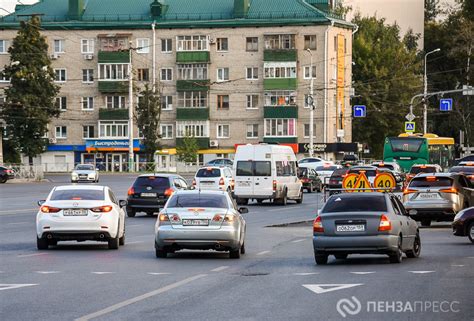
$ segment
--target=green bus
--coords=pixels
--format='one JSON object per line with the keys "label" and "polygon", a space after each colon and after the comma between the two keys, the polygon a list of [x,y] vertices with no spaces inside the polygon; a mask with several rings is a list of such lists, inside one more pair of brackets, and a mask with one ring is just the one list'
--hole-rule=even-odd
{"label": "green bus", "polygon": [[405,172],[408,172],[414,164],[438,164],[444,169],[445,169],[452,165],[454,160],[454,138],[440,137],[434,134],[427,134],[423,135],[419,134],[401,134],[397,137],[386,137],[384,144],[384,153],[383,158],[384,162],[397,162]]}

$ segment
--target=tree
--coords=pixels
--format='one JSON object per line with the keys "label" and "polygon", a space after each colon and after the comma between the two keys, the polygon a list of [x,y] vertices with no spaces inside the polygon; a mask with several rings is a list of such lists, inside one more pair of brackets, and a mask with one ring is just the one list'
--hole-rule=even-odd
{"label": "tree", "polygon": [[147,162],[153,162],[154,154],[160,148],[159,137],[160,139],[159,130],[159,126],[161,115],[161,98],[159,94],[157,94],[146,84],[144,88],[140,93],[140,98],[135,111],[135,118],[137,123],[137,127],[141,129],[143,136],[142,143],[144,147],[144,151],[146,156]]}
{"label": "tree", "polygon": [[439,0],[424,0],[424,17],[425,23],[430,21],[434,21],[437,16],[441,11],[439,7]]}
{"label": "tree", "polygon": [[178,161],[186,163],[192,163],[196,162],[197,156],[197,154],[199,150],[199,146],[196,138],[188,132],[187,132],[185,136],[177,147],[177,153]]}
{"label": "tree", "polygon": [[8,50],[12,62],[2,71],[3,76],[10,79],[10,86],[5,89],[6,100],[1,115],[6,124],[6,136],[15,150],[29,157],[29,163],[32,164],[32,159],[45,150],[48,141],[44,137],[48,130],[47,126],[52,117],[59,117],[60,111],[54,102],[55,98],[59,91],[59,87],[54,84],[54,74],[48,54],[48,47],[45,37],[40,34],[40,21],[38,16],[33,16],[29,21],[22,21],[17,35],[13,40],[12,46]]}

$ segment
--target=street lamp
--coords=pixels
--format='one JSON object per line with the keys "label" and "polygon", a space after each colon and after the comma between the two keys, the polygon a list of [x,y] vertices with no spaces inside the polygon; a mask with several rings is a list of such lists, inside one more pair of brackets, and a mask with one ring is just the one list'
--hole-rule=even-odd
{"label": "street lamp", "polygon": [[313,98],[314,90],[313,68],[313,57],[312,52],[310,48],[307,48],[308,53],[309,51],[310,57],[310,93],[308,101],[308,103],[311,102],[310,107],[310,122],[309,127],[310,125],[309,132],[310,139],[309,146],[309,156],[313,158],[314,150],[313,146],[314,142],[313,140],[314,132],[314,96]]}
{"label": "street lamp", "polygon": [[427,132],[427,83],[427,56],[433,53],[438,52],[442,49],[438,48],[436,49],[431,51],[425,54],[424,59],[424,96],[423,119],[423,133],[426,134]]}

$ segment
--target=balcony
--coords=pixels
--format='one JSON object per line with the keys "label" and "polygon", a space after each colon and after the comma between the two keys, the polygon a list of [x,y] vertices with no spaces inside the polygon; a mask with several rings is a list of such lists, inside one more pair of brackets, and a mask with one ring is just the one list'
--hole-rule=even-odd
{"label": "balcony", "polygon": [[129,52],[127,51],[99,51],[98,54],[98,63],[129,63],[130,61]]}
{"label": "balcony", "polygon": [[209,120],[209,108],[177,108],[177,111],[176,120]]}
{"label": "balcony", "polygon": [[177,80],[176,84],[177,90],[178,92],[183,91],[208,91],[209,89],[210,84],[210,80]]}
{"label": "balcony", "polygon": [[207,51],[185,51],[183,52],[177,52],[176,57],[176,62],[179,63],[209,63],[210,61],[210,53]]}
{"label": "balcony", "polygon": [[99,120],[128,120],[129,118],[129,110],[127,109],[116,109],[100,108],[99,111]]}
{"label": "balcony", "polygon": [[[210,138],[206,137],[196,137],[197,142],[200,149],[205,149],[209,148]],[[176,138],[176,146],[179,146],[183,144],[183,142],[184,138]]]}
{"label": "balcony", "polygon": [[293,61],[297,61],[297,50],[295,49],[290,49],[288,50],[264,50],[264,61],[271,62],[276,62]]}
{"label": "balcony", "polygon": [[272,78],[268,79],[264,79],[264,90],[296,90],[297,88],[297,78]]}
{"label": "balcony", "polygon": [[128,83],[125,81],[103,81],[99,80],[98,83],[98,88],[99,92],[104,93],[128,93],[129,88],[128,87]]}
{"label": "balcony", "polygon": [[298,107],[296,106],[265,106],[264,109],[264,118],[281,118],[288,119],[292,118],[294,119],[298,118]]}
{"label": "balcony", "polygon": [[298,141],[297,137],[264,137],[263,141],[265,142],[263,143],[271,143],[288,144],[296,144]]}

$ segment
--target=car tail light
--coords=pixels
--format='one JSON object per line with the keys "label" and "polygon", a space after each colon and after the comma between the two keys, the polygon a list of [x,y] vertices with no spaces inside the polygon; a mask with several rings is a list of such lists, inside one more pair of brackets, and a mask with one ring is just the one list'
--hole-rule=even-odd
{"label": "car tail light", "polygon": [[94,208],[91,208],[91,211],[94,212],[98,213],[101,212],[108,212],[112,211],[113,207],[110,205],[107,205],[98,207]]}
{"label": "car tail light", "polygon": [[225,214],[224,221],[224,222],[231,223],[235,221],[235,216],[231,214],[227,214],[226,216]]}
{"label": "car tail light", "polygon": [[195,187],[197,183],[196,184],[196,179],[193,179],[192,184],[194,187]]}
{"label": "car tail light", "polygon": [[132,195],[135,194],[135,191],[133,187],[130,187],[128,191],[128,195]]}
{"label": "car tail light", "polygon": [[166,222],[170,223],[168,222],[170,222],[169,216],[167,214],[161,213],[160,213],[158,218],[161,225],[162,224]]}
{"label": "car tail light", "polygon": [[403,195],[406,195],[418,192],[418,190],[406,188],[403,190]]}
{"label": "car tail light", "polygon": [[235,182],[233,178],[230,183],[231,189],[234,190],[235,184]]}
{"label": "car tail light", "polygon": [[225,182],[223,177],[221,177],[219,181],[219,185],[225,185]]}
{"label": "car tail light", "polygon": [[441,189],[438,191],[445,193],[451,193],[455,194],[459,192],[458,191],[456,188],[452,187],[451,188]]}
{"label": "car tail light", "polygon": [[391,224],[391,222],[384,213],[383,215],[382,213],[379,225],[378,231],[390,231],[392,227]]}
{"label": "car tail light", "polygon": [[273,180],[272,187],[273,187],[273,191],[276,191],[277,189],[277,181],[275,180]]}
{"label": "car tail light", "polygon": [[467,175],[467,178],[471,180],[473,180],[474,179],[474,175]]}
{"label": "car tail light", "polygon": [[173,223],[180,223],[181,221],[181,220],[178,214],[174,214],[170,216],[167,216],[169,221],[171,221]]}
{"label": "car tail light", "polygon": [[426,179],[426,181],[433,182],[431,181],[436,181],[436,176],[427,176]]}
{"label": "car tail light", "polygon": [[214,216],[212,220],[214,222],[221,222],[223,219],[225,215],[217,214],[215,215]]}
{"label": "car tail light", "polygon": [[9,173],[13,173],[13,171],[9,169],[8,170],[7,168],[6,173],[11,174]]}
{"label": "car tail light", "polygon": [[58,208],[52,207],[46,205],[42,205],[40,209],[42,213],[56,213],[60,211],[62,209]]}
{"label": "car tail light", "polygon": [[324,228],[323,228],[321,216],[317,216],[313,223],[313,232],[324,232]]}
{"label": "car tail light", "polygon": [[169,197],[170,196],[174,193],[174,190],[171,188],[169,188],[165,190],[164,195]]}

